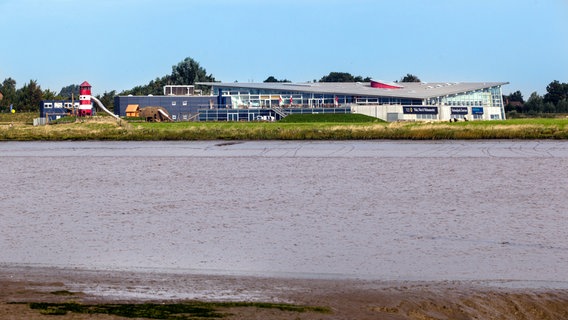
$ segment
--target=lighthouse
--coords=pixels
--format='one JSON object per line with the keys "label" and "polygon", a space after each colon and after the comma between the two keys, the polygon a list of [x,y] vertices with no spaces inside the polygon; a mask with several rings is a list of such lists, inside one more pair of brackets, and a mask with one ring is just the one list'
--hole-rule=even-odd
{"label": "lighthouse", "polygon": [[93,107],[91,100],[91,85],[86,81],[84,81],[80,86],[79,98],[80,102],[78,113],[78,116],[91,116]]}

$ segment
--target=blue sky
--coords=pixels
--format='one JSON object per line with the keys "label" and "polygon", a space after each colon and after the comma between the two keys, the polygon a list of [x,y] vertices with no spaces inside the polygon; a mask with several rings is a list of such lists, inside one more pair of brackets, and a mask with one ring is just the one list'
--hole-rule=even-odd
{"label": "blue sky", "polygon": [[9,77],[16,79],[18,89],[31,80],[37,80],[42,88],[58,92],[64,86],[89,81],[95,94],[113,90],[122,91],[171,73],[171,67],[187,57],[193,58],[219,81],[261,82],[271,75],[296,82],[303,82],[318,79],[332,71],[343,72],[390,81],[397,80],[408,73],[416,75],[424,82],[451,81],[506,81],[511,83],[503,88],[504,93],[521,90],[526,100],[534,90],[543,95],[550,81],[568,82],[568,0],[400,0],[394,1],[372,0],[214,0],[202,1],[180,0],[0,0],[0,82]]}

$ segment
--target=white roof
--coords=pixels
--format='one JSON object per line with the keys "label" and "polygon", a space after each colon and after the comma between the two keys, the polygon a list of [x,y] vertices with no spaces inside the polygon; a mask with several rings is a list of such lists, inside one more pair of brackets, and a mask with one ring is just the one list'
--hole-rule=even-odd
{"label": "white roof", "polygon": [[202,85],[207,85],[219,88],[233,88],[254,89],[271,90],[287,92],[295,92],[318,93],[358,96],[396,97],[416,99],[424,99],[450,95],[506,85],[509,82],[438,82],[434,83],[414,82],[400,82],[395,84],[403,87],[394,89],[372,88],[370,83],[350,82],[348,83],[340,82],[294,83],[232,83],[210,82],[201,82],[195,84]]}

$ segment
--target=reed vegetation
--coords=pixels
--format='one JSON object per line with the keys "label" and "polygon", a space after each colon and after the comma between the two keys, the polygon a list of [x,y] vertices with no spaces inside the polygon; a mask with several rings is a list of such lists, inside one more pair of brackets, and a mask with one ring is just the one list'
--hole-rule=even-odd
{"label": "reed vegetation", "polygon": [[48,140],[211,140],[345,140],[394,139],[417,140],[450,139],[568,139],[568,118],[556,119],[517,119],[500,121],[438,122],[400,122],[388,123],[369,117],[358,115],[342,115],[338,117],[319,117],[310,114],[308,122],[304,116],[292,123],[293,118],[277,122],[221,122],[129,123],[123,120],[118,121],[110,117],[97,117],[73,119],[73,121],[34,127],[25,116],[18,121],[10,121],[0,118],[0,140],[7,141]]}

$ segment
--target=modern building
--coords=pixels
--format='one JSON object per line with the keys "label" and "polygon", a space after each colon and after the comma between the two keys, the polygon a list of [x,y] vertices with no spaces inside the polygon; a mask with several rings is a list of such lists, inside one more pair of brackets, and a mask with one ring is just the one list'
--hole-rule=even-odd
{"label": "modern building", "polygon": [[213,82],[196,84],[211,87],[211,96],[193,95],[195,91],[192,86],[177,86],[170,88],[164,88],[164,96],[115,96],[115,113],[120,116],[126,116],[127,109],[157,106],[165,108],[176,121],[193,119],[203,121],[248,121],[272,117],[278,119],[293,113],[361,113],[388,121],[447,121],[451,119],[484,120],[505,119],[501,87],[508,82],[449,82],[427,83],[422,82],[392,83],[381,81],[373,81],[365,83],[224,83]]}
{"label": "modern building", "polygon": [[284,109],[305,108],[349,107],[353,113],[360,113],[391,121],[433,120],[442,121],[453,119],[484,120],[505,119],[505,114],[501,88],[506,82],[449,82],[427,83],[422,82],[392,83],[381,81],[372,81],[368,83],[198,83],[211,86],[213,95],[230,97],[231,108],[238,109],[254,107],[267,108],[277,106]]}
{"label": "modern building", "polygon": [[71,115],[75,111],[79,110],[80,105],[80,101],[76,100],[75,101],[69,100],[41,100],[40,103],[40,118],[46,118],[51,121],[58,119],[65,116]]}
{"label": "modern building", "polygon": [[71,100],[44,100],[40,101],[40,118],[45,118],[49,121],[55,120],[68,115],[75,114],[79,116],[90,116],[95,114],[91,100],[92,99],[91,92],[91,86],[86,80],[83,83],[79,85],[79,101]]}

